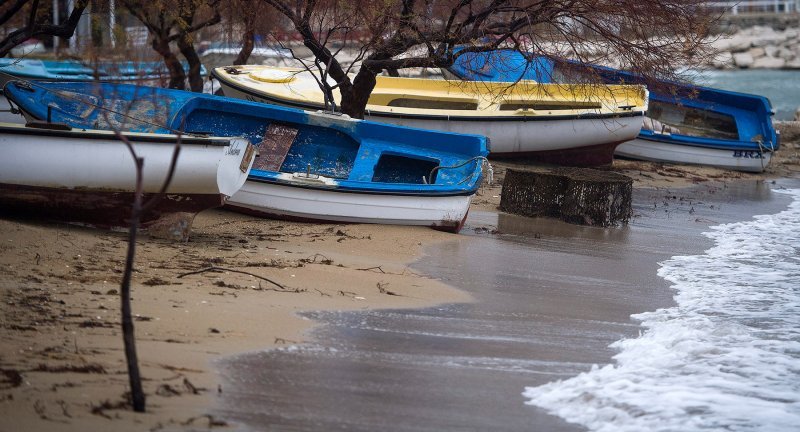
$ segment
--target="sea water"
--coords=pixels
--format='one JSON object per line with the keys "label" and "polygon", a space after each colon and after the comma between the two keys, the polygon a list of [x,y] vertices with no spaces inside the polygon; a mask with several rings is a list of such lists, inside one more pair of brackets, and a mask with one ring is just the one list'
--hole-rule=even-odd
{"label": "sea water", "polygon": [[747,70],[716,70],[696,71],[692,74],[693,80],[700,84],[721,89],[760,95],[768,98],[775,113],[775,120],[792,120],[800,106],[800,70],[779,70],[749,69]]}
{"label": "sea water", "polygon": [[676,256],[660,264],[658,274],[672,284],[677,305],[632,316],[641,322],[643,331],[638,338],[620,340],[610,346],[619,351],[614,364],[594,368],[573,378],[525,389],[526,404],[540,407],[573,423],[581,424],[593,431],[696,431],[719,430],[742,431],[800,431],[800,189],[776,192],[790,194],[793,200],[788,209],[777,214],[757,216],[749,221],[714,226],[704,234],[716,244],[702,255]]}

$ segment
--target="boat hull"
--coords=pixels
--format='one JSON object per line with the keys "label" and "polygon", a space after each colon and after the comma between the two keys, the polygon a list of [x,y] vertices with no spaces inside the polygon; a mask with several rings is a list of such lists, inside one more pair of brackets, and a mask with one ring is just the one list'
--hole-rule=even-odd
{"label": "boat hull", "polygon": [[[128,148],[110,131],[36,129],[18,125],[0,125],[0,150],[13,157],[0,158],[0,200],[4,214],[53,219],[103,228],[128,228],[136,182],[136,168]],[[247,140],[181,137],[181,148],[172,180],[165,193],[158,195],[166,177],[178,136],[162,134],[124,134],[143,161],[142,189],[146,200],[157,196],[157,203],[140,218],[144,228],[157,228],[169,237],[186,238],[194,215],[203,210],[220,206],[243,185],[255,153]]]}
{"label": "boat hull", "polygon": [[769,164],[771,160],[772,153],[768,151],[723,149],[678,144],[639,138],[620,144],[616,150],[616,155],[624,158],[659,162],[676,163],[711,166],[724,169],[751,172],[763,172]]}
{"label": "boat hull", "polygon": [[546,163],[584,167],[612,164],[615,149],[619,143],[635,138],[641,129],[642,116],[601,119],[569,119],[557,120],[475,121],[403,118],[373,115],[366,115],[367,119],[405,126],[471,134],[484,135],[490,138],[491,157],[500,158],[528,157]]}
{"label": "boat hull", "polygon": [[327,190],[248,180],[240,190],[226,202],[226,208],[245,213],[281,219],[301,221],[383,224],[426,226],[449,232],[457,232],[462,228],[473,195],[439,196],[380,194],[352,192],[333,189]]}

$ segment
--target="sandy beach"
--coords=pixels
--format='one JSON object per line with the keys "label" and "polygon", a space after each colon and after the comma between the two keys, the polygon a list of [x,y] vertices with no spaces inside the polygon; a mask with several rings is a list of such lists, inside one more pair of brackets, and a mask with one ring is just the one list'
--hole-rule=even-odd
{"label": "sandy beach", "polygon": [[[195,220],[189,242],[179,243],[142,237],[138,243],[133,289],[133,305],[140,362],[147,396],[147,414],[134,414],[126,404],[127,378],[119,331],[118,292],[126,245],[125,235],[54,223],[16,220],[5,216],[0,221],[0,395],[0,431],[177,430],[203,430],[226,426],[226,419],[209,414],[216,398],[227,391],[211,363],[218,359],[239,353],[307,342],[313,322],[298,312],[417,308],[473,301],[472,295],[408,268],[428,248],[454,240],[467,243],[471,239],[422,228],[385,226],[300,224],[259,219],[222,210],[201,212]],[[723,185],[735,182],[766,182],[800,175],[800,123],[782,123],[782,148],[765,174],[749,174],[706,168],[617,160],[611,169],[632,177],[636,190],[668,191],[678,200],[695,185]],[[497,212],[504,170],[524,163],[496,162],[494,183],[483,187],[473,201],[474,212]]]}

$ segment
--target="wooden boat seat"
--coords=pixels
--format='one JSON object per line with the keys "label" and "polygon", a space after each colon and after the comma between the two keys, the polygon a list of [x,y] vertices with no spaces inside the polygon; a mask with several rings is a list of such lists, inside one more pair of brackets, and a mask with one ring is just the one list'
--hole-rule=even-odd
{"label": "wooden boat seat", "polygon": [[29,121],[24,125],[29,128],[43,129],[54,130],[63,130],[68,131],[73,129],[70,126],[64,123],[58,122],[49,122],[39,121],[33,120],[35,121]]}
{"label": "wooden boat seat", "polygon": [[279,171],[297,135],[298,129],[285,125],[277,123],[271,123],[267,127],[262,140],[257,147],[259,152],[253,164],[252,169],[268,171]]}

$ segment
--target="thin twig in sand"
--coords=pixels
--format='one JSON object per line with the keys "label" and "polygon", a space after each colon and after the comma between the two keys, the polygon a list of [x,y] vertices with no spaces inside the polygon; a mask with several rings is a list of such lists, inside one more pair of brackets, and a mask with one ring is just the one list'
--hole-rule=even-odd
{"label": "thin twig in sand", "polygon": [[231,272],[249,275],[256,278],[263,280],[272,284],[280,288],[280,290],[273,289],[273,291],[284,292],[301,292],[297,289],[290,289],[286,287],[281,284],[262,276],[254,274],[249,272],[238,270],[220,267],[213,266],[207,268],[195,271],[184,273],[177,276],[177,278],[182,278],[186,276],[212,271],[213,272]]}
{"label": "thin twig in sand", "polygon": [[382,268],[381,266],[375,266],[377,267],[361,268],[355,270],[364,271],[375,271],[386,274],[386,273]]}
{"label": "thin twig in sand", "polygon": [[401,296],[401,295],[395,292],[386,289],[384,288],[390,284],[388,283],[383,283],[377,282],[377,287],[380,293],[393,296]]}

